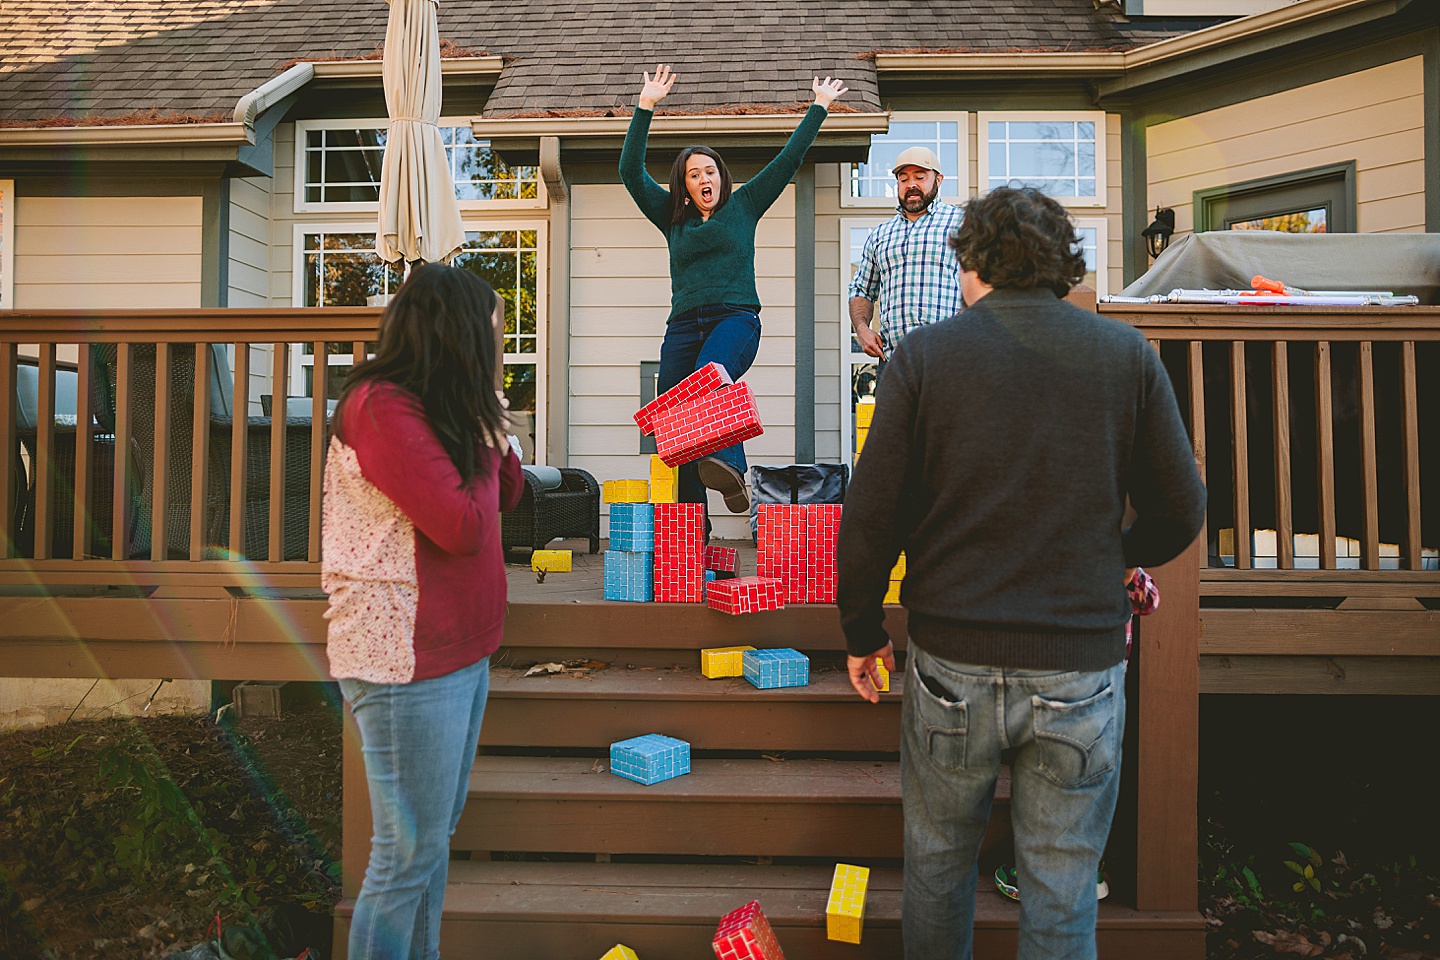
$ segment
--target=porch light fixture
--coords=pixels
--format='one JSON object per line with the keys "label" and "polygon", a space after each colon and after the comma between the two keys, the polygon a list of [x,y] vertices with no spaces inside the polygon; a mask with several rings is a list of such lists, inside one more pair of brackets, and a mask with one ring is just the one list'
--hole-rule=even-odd
{"label": "porch light fixture", "polygon": [[1168,247],[1171,237],[1175,231],[1175,214],[1173,209],[1160,207],[1156,209],[1154,220],[1143,230],[1141,235],[1145,238],[1151,259],[1157,258]]}

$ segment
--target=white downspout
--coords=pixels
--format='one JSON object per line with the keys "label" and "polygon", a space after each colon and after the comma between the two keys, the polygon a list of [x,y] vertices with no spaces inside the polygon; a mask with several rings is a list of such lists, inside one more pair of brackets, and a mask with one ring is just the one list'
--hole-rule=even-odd
{"label": "white downspout", "polygon": [[560,140],[550,135],[539,139],[539,169],[546,186],[550,215],[548,268],[549,267],[547,389],[546,463],[558,467],[567,466],[569,445],[570,333],[570,200],[560,164]]}

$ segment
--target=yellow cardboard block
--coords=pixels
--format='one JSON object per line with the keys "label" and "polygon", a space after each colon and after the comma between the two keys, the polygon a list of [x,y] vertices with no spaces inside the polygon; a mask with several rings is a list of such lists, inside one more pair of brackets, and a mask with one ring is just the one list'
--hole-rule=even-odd
{"label": "yellow cardboard block", "polygon": [[875,408],[874,401],[866,402],[857,402],[855,409],[855,420],[857,427],[867,428],[871,425]]}
{"label": "yellow cardboard block", "polygon": [[572,572],[572,550],[553,550],[537,549],[532,552],[531,561],[532,571],[563,572]]}
{"label": "yellow cardboard block", "polygon": [[708,678],[738,677],[743,676],[743,652],[755,649],[752,645],[701,649],[701,667],[703,675]]}
{"label": "yellow cardboard block", "polygon": [[906,554],[902,551],[899,556],[895,565],[892,569],[890,576],[890,580],[903,580],[907,571]]}
{"label": "yellow cardboard block", "polygon": [[616,944],[599,959],[602,960],[639,960],[636,952],[627,946],[620,944]]}
{"label": "yellow cardboard block", "polygon": [[877,671],[880,678],[880,685],[876,688],[881,692],[889,692],[890,688],[890,676],[889,672],[885,667],[882,659],[877,656],[876,661]]}
{"label": "yellow cardboard block", "polygon": [[615,503],[644,503],[649,501],[649,484],[647,480],[629,479],[604,481],[602,487],[602,501],[608,504]]}
{"label": "yellow cardboard block", "polygon": [[678,467],[668,467],[658,455],[651,455],[650,462],[650,503],[677,503],[678,491]]}
{"label": "yellow cardboard block", "polygon": [[890,605],[898,605],[900,602],[901,581],[895,580],[890,581],[888,590],[883,600],[883,604]]}
{"label": "yellow cardboard block", "polygon": [[870,868],[839,863],[835,867],[826,913],[828,939],[859,944],[861,939]]}
{"label": "yellow cardboard block", "polygon": [[856,454],[861,453],[868,435],[868,427],[859,427],[856,431],[856,437],[855,450]]}

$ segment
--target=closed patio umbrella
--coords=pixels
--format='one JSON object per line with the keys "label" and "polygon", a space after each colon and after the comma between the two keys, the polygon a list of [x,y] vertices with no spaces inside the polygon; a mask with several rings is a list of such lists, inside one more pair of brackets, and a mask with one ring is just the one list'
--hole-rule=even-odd
{"label": "closed patio umbrella", "polygon": [[442,83],[437,14],[438,0],[388,0],[390,6],[383,62],[383,84],[390,121],[383,161],[379,197],[378,253],[386,262],[449,262],[464,244],[464,233],[450,169],[438,125],[442,100]]}

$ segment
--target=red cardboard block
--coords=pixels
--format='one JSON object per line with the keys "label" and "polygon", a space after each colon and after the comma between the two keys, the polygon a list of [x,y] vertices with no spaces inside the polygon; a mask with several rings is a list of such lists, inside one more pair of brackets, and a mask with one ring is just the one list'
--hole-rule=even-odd
{"label": "red cardboard block", "polygon": [[655,421],[659,414],[680,405],[697,399],[734,382],[722,365],[713,362],[703,367],[637,411],[633,417],[644,435],[655,431]]}
{"label": "red cardboard block", "polygon": [[778,580],[756,577],[747,577],[710,581],[706,590],[706,602],[711,608],[727,614],[737,615],[783,608],[782,585]]}
{"label": "red cardboard block", "polygon": [[806,549],[807,603],[836,603],[838,572],[836,548],[842,508],[840,504],[814,504],[805,506],[806,521],[805,542]]}
{"label": "red cardboard block", "polygon": [[723,387],[692,401],[684,403],[662,412],[655,419],[656,452],[668,466],[679,466],[763,433],[763,428],[749,384],[740,383]]}
{"label": "red cardboard block", "polygon": [[729,548],[705,546],[703,556],[704,569],[722,572],[736,572],[737,566],[737,552],[735,548]]}
{"label": "red cardboard block", "polygon": [[783,960],[783,954],[776,938],[757,901],[751,902],[727,914],[721,919],[713,941],[714,950],[719,960]]}
{"label": "red cardboard block", "polygon": [[783,584],[782,595],[786,603],[806,603],[808,597],[807,574],[805,568],[806,519],[805,505],[763,504],[758,504],[758,535],[757,574],[761,577],[779,580]]}
{"label": "red cardboard block", "polygon": [[703,600],[704,574],[704,505],[696,503],[664,503],[655,505],[654,602],[699,603]]}

